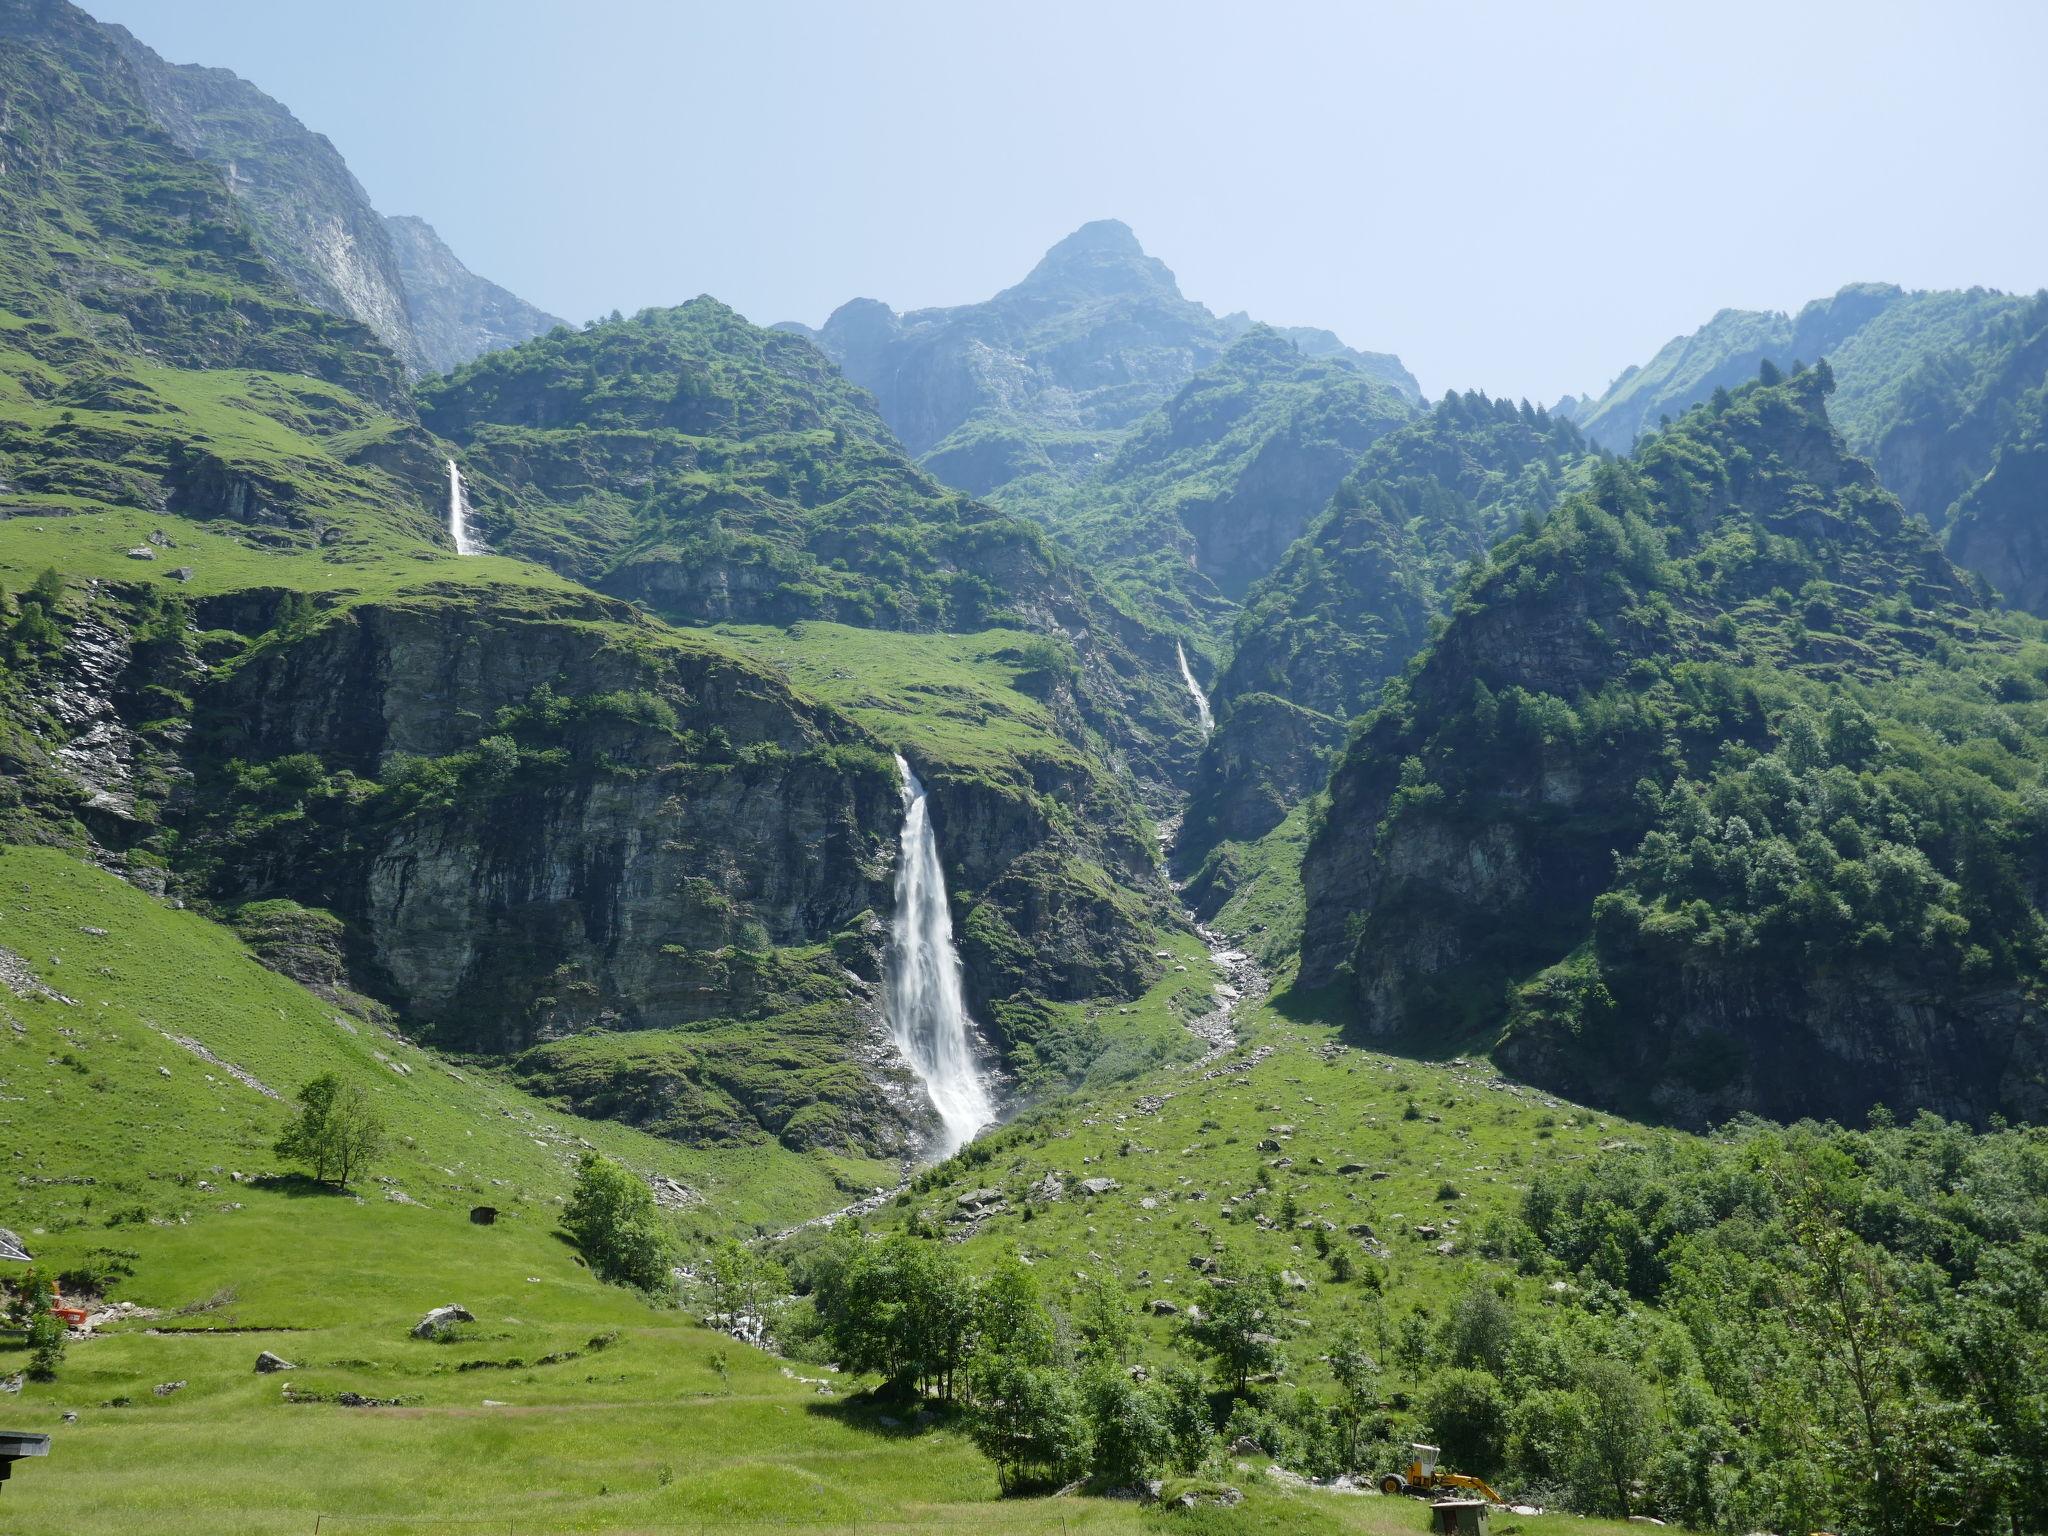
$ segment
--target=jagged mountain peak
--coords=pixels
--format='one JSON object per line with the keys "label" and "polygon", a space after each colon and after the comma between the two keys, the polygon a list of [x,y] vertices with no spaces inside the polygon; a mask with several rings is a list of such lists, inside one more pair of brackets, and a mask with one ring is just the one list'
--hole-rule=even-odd
{"label": "jagged mountain peak", "polygon": [[1098,298],[1155,296],[1181,299],[1175,276],[1163,262],[1147,254],[1130,227],[1114,218],[1088,222],[1052,246],[1024,280],[1004,295],[1036,295],[1049,292]]}

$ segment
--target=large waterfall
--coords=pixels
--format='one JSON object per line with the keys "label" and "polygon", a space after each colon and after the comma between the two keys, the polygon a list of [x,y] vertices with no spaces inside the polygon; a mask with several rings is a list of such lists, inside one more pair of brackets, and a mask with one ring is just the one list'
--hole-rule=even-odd
{"label": "large waterfall", "polygon": [[925,789],[900,753],[896,758],[904,807],[896,885],[896,908],[886,974],[886,1012],[896,1044],[923,1083],[944,1127],[940,1157],[951,1155],[997,1117],[977,1067],[962,990],[960,968]]}
{"label": "large waterfall", "polygon": [[1182,677],[1196,707],[1200,728],[1205,738],[1213,733],[1214,723],[1209,701],[1193,675],[1182,644],[1176,641],[1176,651]]}
{"label": "large waterfall", "polygon": [[480,551],[469,533],[468,522],[470,507],[461,472],[452,458],[447,461],[449,477],[448,520],[449,532],[457,554],[461,556],[473,555]]}

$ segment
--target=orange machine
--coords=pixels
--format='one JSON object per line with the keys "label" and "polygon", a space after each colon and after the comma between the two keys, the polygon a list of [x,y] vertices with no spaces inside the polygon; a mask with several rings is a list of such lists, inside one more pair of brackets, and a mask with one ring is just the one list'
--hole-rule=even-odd
{"label": "orange machine", "polygon": [[1413,1442],[1410,1447],[1411,1457],[1405,1469],[1384,1474],[1378,1485],[1386,1495],[1408,1494],[1420,1497],[1428,1497],[1450,1489],[1467,1490],[1478,1493],[1493,1504],[1505,1502],[1499,1494],[1479,1477],[1438,1470],[1440,1447]]}
{"label": "orange machine", "polygon": [[52,1304],[50,1310],[70,1327],[83,1327],[89,1315],[88,1308],[68,1306],[54,1281],[51,1288]]}

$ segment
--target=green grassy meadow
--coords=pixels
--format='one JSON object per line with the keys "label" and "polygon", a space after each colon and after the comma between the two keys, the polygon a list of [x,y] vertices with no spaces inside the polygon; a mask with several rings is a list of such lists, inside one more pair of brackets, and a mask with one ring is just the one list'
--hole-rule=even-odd
{"label": "green grassy meadow", "polygon": [[[573,1531],[1406,1532],[1425,1528],[1421,1505],[1289,1486],[1249,1460],[1227,1471],[1244,1504],[1171,1512],[1085,1496],[999,1499],[993,1470],[953,1422],[896,1424],[825,1367],[786,1364],[593,1277],[554,1227],[575,1155],[587,1144],[703,1194],[682,1220],[699,1231],[746,1231],[828,1210],[889,1172],[770,1147],[703,1151],[547,1110],[475,1067],[412,1045],[258,965],[234,935],[53,849],[0,848],[0,947],[13,957],[0,1003],[0,1138],[16,1170],[3,1214],[51,1274],[111,1249],[131,1271],[113,1294],[161,1314],[113,1323],[72,1345],[54,1383],[28,1383],[4,1412],[10,1426],[54,1436],[52,1456],[23,1464],[0,1498],[0,1529],[26,1536],[169,1533]],[[1267,1258],[1313,1272],[1294,1235],[1215,1219],[1222,1198],[1252,1185],[1265,1126],[1285,1118],[1303,1211],[1387,1234],[1386,1306],[1433,1305],[1464,1272],[1399,1229],[1440,1209],[1431,1194],[1448,1170],[1469,1193],[1456,1209],[1467,1230],[1508,1202],[1529,1159],[1591,1156],[1610,1124],[1492,1090],[1471,1070],[1356,1053],[1267,1009],[1250,1021],[1235,1062],[1272,1046],[1254,1067],[1204,1083],[1176,1064],[1029,1115],[910,1201],[940,1211],[957,1185],[1108,1171],[1123,1187],[1094,1205],[1078,1197],[989,1224],[969,1251],[1008,1245],[1059,1271],[1114,1270],[1137,1300],[1198,1294],[1186,1262],[1202,1220],[1224,1234],[1233,1261]],[[227,1068],[283,1094],[328,1069],[370,1084],[398,1140],[349,1195],[278,1174],[270,1147],[287,1111]],[[1194,1047],[1182,1024],[1215,980],[1205,952],[1184,938],[1160,983],[1115,1018],[1126,1036]],[[1302,1306],[1317,1327],[1362,1305],[1359,1289],[1321,1282]],[[411,1339],[410,1325],[447,1301],[476,1314],[445,1343]],[[1388,1180],[1341,1177],[1309,1160],[1368,1159]],[[288,1374],[252,1370],[264,1348],[295,1362]],[[21,1346],[0,1345],[0,1376],[21,1369]],[[1174,1095],[1153,1115],[1132,1109],[1145,1093]],[[873,1231],[910,1212],[892,1205],[866,1220]],[[482,1202],[503,1213],[491,1227],[468,1219]],[[387,1405],[355,1408],[330,1400],[347,1391]],[[1442,1119],[1402,1120],[1408,1097]],[[1526,1519],[1529,1536],[1566,1522]]]}

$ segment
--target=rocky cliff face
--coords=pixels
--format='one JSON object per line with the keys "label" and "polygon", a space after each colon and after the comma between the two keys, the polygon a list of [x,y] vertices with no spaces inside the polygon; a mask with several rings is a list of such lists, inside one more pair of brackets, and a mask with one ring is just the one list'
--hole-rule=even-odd
{"label": "rocky cliff face", "polygon": [[170,65],[121,26],[107,27],[132,71],[151,116],[189,153],[218,167],[228,188],[245,206],[265,253],[304,298],[333,313],[351,316],[368,326],[400,359],[412,359],[411,335],[400,277],[387,235],[366,193],[328,139],[304,128],[283,106],[226,69]]}
{"label": "rocky cliff face", "polygon": [[1948,552],[1958,563],[1982,576],[2007,603],[2037,615],[2048,615],[2048,435],[2036,430],[2029,440],[2012,441],[1999,447],[1989,472],[1959,499],[1949,520]]}
{"label": "rocky cliff face", "polygon": [[151,116],[184,150],[214,166],[246,211],[264,254],[302,297],[329,312],[362,321],[413,373],[441,373],[496,346],[510,345],[562,323],[467,271],[425,223],[417,219],[384,220],[333,144],[304,127],[284,106],[228,70],[168,63],[121,26],[103,29],[119,48]]}
{"label": "rocky cliff face", "polygon": [[[202,600],[189,615],[103,590],[68,613],[65,644],[0,737],[16,791],[5,812],[45,830],[76,817],[107,852],[230,913],[246,910],[277,954],[321,953],[321,985],[364,992],[448,1046],[506,1058],[536,1091],[692,1140],[745,1141],[765,1136],[894,1156],[922,1144],[930,1112],[888,1040],[881,983],[902,811],[892,758],[863,728],[754,663],[641,622],[603,599],[365,602],[316,617],[275,589]],[[927,770],[972,1002],[998,1057],[1060,1072],[1087,1066],[1038,1036],[1043,1001],[1126,993],[1151,975],[1150,931],[1163,917],[1149,851],[1135,835],[1119,838],[1116,794],[1090,774],[1051,766],[1034,796],[941,764]],[[47,742],[13,732],[25,702],[58,723]],[[1068,822],[1059,801],[1105,821]]]}
{"label": "rocky cliff face", "polygon": [[566,323],[469,270],[427,222],[414,216],[390,216],[384,220],[405,301],[414,363],[424,373],[447,373],[489,351],[514,346]]}

